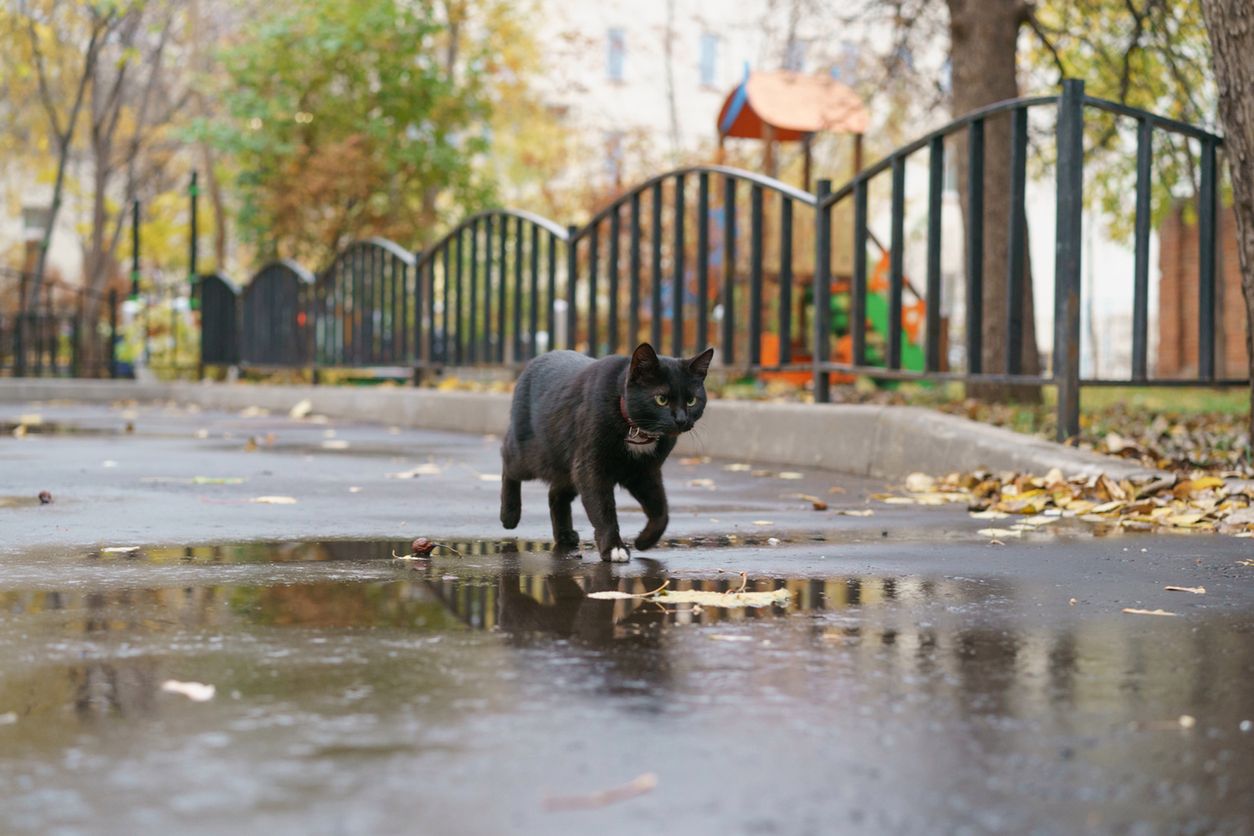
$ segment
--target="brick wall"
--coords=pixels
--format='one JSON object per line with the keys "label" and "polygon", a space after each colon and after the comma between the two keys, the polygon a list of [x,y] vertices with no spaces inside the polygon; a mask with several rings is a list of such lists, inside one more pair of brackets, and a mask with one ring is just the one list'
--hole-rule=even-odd
{"label": "brick wall", "polygon": [[[1185,220],[1183,205],[1177,205],[1164,220],[1159,229],[1159,334],[1156,376],[1167,378],[1189,377],[1196,374],[1198,353],[1198,229],[1195,221]],[[1216,283],[1216,375],[1222,378],[1244,378],[1247,366],[1246,341],[1246,314],[1242,294],[1234,215],[1230,207],[1221,207],[1218,213]]]}

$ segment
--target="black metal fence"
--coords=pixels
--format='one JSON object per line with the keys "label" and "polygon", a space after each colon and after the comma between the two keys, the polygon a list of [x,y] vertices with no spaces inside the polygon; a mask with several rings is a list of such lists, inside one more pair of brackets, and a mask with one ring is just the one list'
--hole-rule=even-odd
{"label": "black metal fence", "polygon": [[0,376],[96,377],[109,375],[113,365],[112,349],[116,332],[115,300],[50,278],[36,285],[33,275],[26,272],[0,268]]}
{"label": "black metal fence", "polygon": [[[288,260],[265,265],[241,291],[222,276],[199,276],[201,363],[309,369],[390,367],[415,376],[464,365],[517,368],[539,353],[561,347],[601,355],[625,351],[644,339],[673,354],[694,353],[714,343],[723,367],[748,374],[789,375],[812,385],[816,401],[828,401],[832,379],[942,380],[1056,387],[1060,438],[1079,433],[1079,389],[1086,385],[1232,384],[1216,377],[1216,223],[1220,137],[1200,128],[1085,95],[1082,82],[1067,80],[1058,95],[1015,99],[968,114],[886,156],[837,188],[821,179],[814,194],[753,173],[717,166],[693,166],[664,173],[629,189],[581,226],[566,226],[530,213],[503,209],[475,214],[418,254],[381,238],[355,242],[317,276]],[[1081,378],[1081,266],[1086,130],[1104,118],[1135,125],[1135,198],[1124,211],[1134,219],[1130,374],[1123,379]],[[1149,372],[1151,191],[1156,136],[1197,147],[1199,351],[1195,374],[1163,380]],[[1030,142],[1052,173],[1056,211],[1051,355],[1034,374],[1024,371],[1028,169]],[[1010,204],[1004,302],[999,311],[986,309],[984,206],[987,132],[996,119],[1009,122]],[[926,159],[927,185],[921,216],[927,228],[921,287],[906,274],[907,175],[916,159]],[[940,219],[948,165],[958,144],[965,145],[965,229],[961,240],[945,240]],[[963,298],[943,300],[942,251],[955,246],[963,252]],[[988,317],[1000,317],[1006,341],[997,369],[985,367],[983,325]],[[965,325],[950,351],[951,324],[941,311],[947,303]],[[873,221],[888,226],[886,246],[872,232]],[[0,344],[17,342],[0,318]],[[70,327],[45,320],[39,333]],[[38,359],[26,347],[26,373]],[[44,364],[62,362],[45,352]]]}

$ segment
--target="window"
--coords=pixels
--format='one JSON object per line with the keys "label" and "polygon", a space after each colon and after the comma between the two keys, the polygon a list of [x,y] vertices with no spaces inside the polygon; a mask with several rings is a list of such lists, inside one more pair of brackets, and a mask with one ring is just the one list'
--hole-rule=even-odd
{"label": "window", "polygon": [[625,32],[620,28],[615,27],[608,30],[607,37],[607,74],[610,81],[623,81],[624,77],[625,51]]}
{"label": "window", "polygon": [[718,35],[711,33],[705,33],[701,35],[700,46],[700,82],[703,86],[712,87],[717,83],[717,63],[719,40]]}

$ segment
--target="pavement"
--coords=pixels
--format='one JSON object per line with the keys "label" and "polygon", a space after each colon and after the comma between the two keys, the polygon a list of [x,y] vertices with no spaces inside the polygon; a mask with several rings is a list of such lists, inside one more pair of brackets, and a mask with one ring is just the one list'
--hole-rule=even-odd
{"label": "pavement", "polygon": [[[160,404],[0,403],[0,427],[26,422],[25,436],[0,435],[0,785],[2,833],[610,833],[1121,832],[1241,833],[1254,831],[1254,576],[1250,541],[1214,536],[1098,536],[1069,521],[993,545],[962,507],[891,506],[872,497],[893,482],[805,467],[761,466],[721,457],[674,458],[665,469],[673,512],[667,543],[620,566],[550,554],[544,488],[525,485],[521,528],[505,537],[497,519],[498,438],[360,422]],[[786,603],[755,610],[588,597],[598,591],[644,594],[665,584],[675,591],[787,591]],[[446,544],[427,560],[393,560],[417,535]],[[162,689],[170,680],[215,686],[205,702]],[[644,523],[626,496],[619,506],[625,532]],[[576,503],[576,529],[592,534]]]}

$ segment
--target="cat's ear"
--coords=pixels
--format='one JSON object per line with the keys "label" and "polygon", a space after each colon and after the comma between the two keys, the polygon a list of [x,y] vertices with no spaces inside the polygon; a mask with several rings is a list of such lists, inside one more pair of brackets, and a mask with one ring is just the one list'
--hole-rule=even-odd
{"label": "cat's ear", "polygon": [[629,374],[629,380],[638,380],[646,377],[655,376],[660,369],[660,364],[657,354],[651,345],[646,342],[639,345],[634,351],[631,358]]}
{"label": "cat's ear", "polygon": [[712,346],[700,354],[686,362],[689,372],[704,381],[715,351]]}

